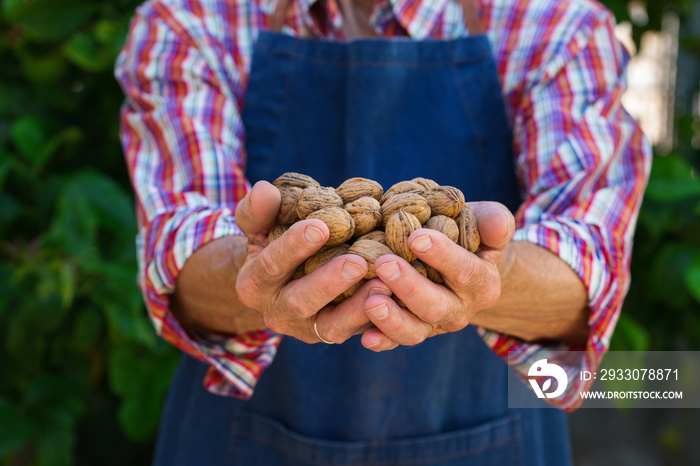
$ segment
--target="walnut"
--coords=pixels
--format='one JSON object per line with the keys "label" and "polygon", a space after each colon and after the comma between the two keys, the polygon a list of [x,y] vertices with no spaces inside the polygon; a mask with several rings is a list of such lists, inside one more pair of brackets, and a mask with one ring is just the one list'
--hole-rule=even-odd
{"label": "walnut", "polygon": [[346,290],[343,294],[345,298],[349,298],[367,281],[364,277],[361,280],[356,283]]}
{"label": "walnut", "polygon": [[417,259],[411,262],[410,261],[410,265],[423,276],[427,278],[427,270],[426,266],[421,260]]}
{"label": "walnut", "polygon": [[300,220],[304,220],[313,212],[329,207],[338,207],[342,208],[344,205],[342,199],[336,194],[334,189],[329,187],[309,186],[303,190],[297,202],[297,214]]}
{"label": "walnut", "polygon": [[360,236],[372,231],[380,224],[382,219],[380,211],[380,204],[375,198],[369,197],[361,197],[345,205],[345,209],[352,217],[355,222],[355,231],[354,236]]}
{"label": "walnut", "polygon": [[431,211],[427,202],[421,195],[413,193],[402,193],[390,197],[384,201],[381,206],[382,223],[385,228],[390,217],[399,210],[402,210],[413,215],[417,218],[421,225],[427,221],[431,215]]}
{"label": "walnut", "polygon": [[370,197],[376,199],[377,201],[381,200],[383,193],[383,187],[376,181],[364,178],[356,177],[344,181],[341,185],[336,188],[336,193],[342,198],[344,203],[347,204],[363,197]]}
{"label": "walnut", "polygon": [[353,220],[349,213],[340,207],[327,207],[310,213],[305,219],[318,219],[324,222],[328,227],[330,234],[325,246],[334,246],[343,243],[352,237],[355,229],[355,225]]}
{"label": "walnut", "polygon": [[277,225],[269,232],[268,237],[268,243],[270,243],[280,237],[285,232],[289,229],[289,226],[285,225]]}
{"label": "walnut", "polygon": [[424,187],[424,192],[427,192],[437,188],[441,185],[431,179],[421,178],[423,177],[418,177],[411,180],[411,181],[420,185]]}
{"label": "walnut", "polygon": [[480,245],[481,238],[479,232],[477,219],[468,205],[465,205],[456,220],[459,230],[459,235],[458,244],[471,252],[475,252]]}
{"label": "walnut", "polygon": [[355,254],[361,256],[367,261],[369,268],[367,273],[364,278],[369,280],[377,277],[374,265],[375,260],[380,257],[387,254],[393,254],[393,251],[387,246],[378,242],[370,240],[357,240],[348,250],[348,254]]}
{"label": "walnut", "polygon": [[278,220],[284,224],[291,224],[299,220],[296,208],[299,197],[303,190],[298,187],[288,187],[280,190],[281,198],[280,208],[278,214]]}
{"label": "walnut", "polygon": [[298,266],[292,278],[294,280],[299,279],[306,275],[305,270],[305,263],[302,263],[302,264]]}
{"label": "walnut", "polygon": [[361,236],[356,239],[356,241],[365,240],[371,240],[379,242],[386,245],[386,235],[384,231],[380,230],[375,230]]}
{"label": "walnut", "polygon": [[459,234],[459,229],[455,220],[454,219],[444,215],[435,215],[426,222],[424,226],[426,228],[435,230],[441,232],[451,240],[456,243],[458,242]]}
{"label": "walnut", "polygon": [[432,215],[445,215],[454,219],[458,215],[465,204],[464,194],[459,189],[449,186],[440,186],[423,194],[430,207]]}
{"label": "walnut", "polygon": [[421,224],[415,216],[402,210],[400,210],[391,216],[386,226],[386,236],[387,244],[397,255],[410,262],[417,258],[408,246],[407,241],[411,233],[417,229],[421,228]]}
{"label": "walnut", "polygon": [[432,267],[426,264],[425,265],[428,279],[437,284],[442,284],[445,282],[444,281],[440,273]]}
{"label": "walnut", "polygon": [[336,246],[322,249],[311,256],[304,262],[304,273],[308,275],[317,269],[326,264],[335,258],[348,253],[347,252],[350,245],[345,244],[341,244]]}
{"label": "walnut", "polygon": [[382,204],[389,198],[395,195],[408,193],[421,194],[425,192],[425,188],[421,184],[411,181],[402,181],[393,185],[385,192],[380,201]]}
{"label": "walnut", "polygon": [[310,176],[293,172],[288,172],[277,178],[272,184],[282,191],[284,189],[292,187],[297,187],[303,189],[309,186],[320,186],[320,184]]}

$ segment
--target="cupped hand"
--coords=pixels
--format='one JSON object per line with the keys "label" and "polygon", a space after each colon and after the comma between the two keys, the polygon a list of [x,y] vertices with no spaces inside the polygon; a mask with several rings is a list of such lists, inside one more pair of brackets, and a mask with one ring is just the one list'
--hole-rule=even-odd
{"label": "cupped hand", "polygon": [[[444,285],[435,284],[421,275],[406,261],[394,255],[387,255],[377,259],[374,265],[380,281],[372,285],[374,292],[364,303],[368,317],[376,327],[366,330],[362,337],[362,345],[374,351],[383,351],[393,349],[400,345],[412,346],[422,342],[427,338],[444,333],[459,331],[470,323],[474,315],[494,305],[499,298],[501,291],[501,275],[509,266],[509,246],[514,230],[514,217],[504,205],[493,202],[476,202],[469,204],[477,217],[482,243],[476,253],[472,253],[454,243],[440,232],[428,229],[419,229],[412,233],[408,240],[409,247],[420,260],[436,269],[443,277]],[[389,293],[399,299],[406,307],[399,306]]]}
{"label": "cupped hand", "polygon": [[312,273],[297,280],[290,280],[299,265],[324,245],[328,239],[329,233],[327,226],[319,220],[314,219],[297,222],[278,239],[268,244],[267,234],[275,224],[280,202],[279,190],[269,183],[261,181],[241,200],[236,210],[236,223],[248,238],[247,256],[237,276],[236,289],[240,301],[246,306],[260,313],[267,327],[276,333],[291,336],[307,343],[318,343],[319,339],[314,330],[315,323],[319,333],[325,340],[340,343],[367,327],[369,320],[364,310],[364,302],[367,298],[371,287],[366,284],[351,297],[338,305],[330,304],[332,300],[361,279],[367,271],[368,265],[364,259],[355,255],[344,255],[334,259]]}

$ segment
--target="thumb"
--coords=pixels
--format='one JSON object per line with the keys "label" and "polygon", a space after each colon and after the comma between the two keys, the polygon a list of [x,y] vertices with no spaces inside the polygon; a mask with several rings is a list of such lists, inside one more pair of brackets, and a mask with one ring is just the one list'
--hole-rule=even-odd
{"label": "thumb", "polygon": [[246,195],[237,205],[235,212],[235,219],[237,225],[249,239],[252,243],[260,243],[265,241],[269,231],[276,223],[281,200],[281,196],[279,190],[267,181],[258,181]]}
{"label": "thumb", "polygon": [[482,245],[499,250],[505,248],[512,238],[515,228],[515,221],[511,212],[503,205],[497,202],[471,202],[469,205],[477,219]]}

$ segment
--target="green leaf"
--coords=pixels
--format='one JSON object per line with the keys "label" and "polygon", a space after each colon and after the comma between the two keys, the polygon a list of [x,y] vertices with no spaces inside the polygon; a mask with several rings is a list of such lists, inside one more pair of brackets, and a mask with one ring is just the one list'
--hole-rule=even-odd
{"label": "green leaf", "polygon": [[64,58],[57,54],[51,53],[40,55],[26,51],[22,48],[17,48],[16,53],[20,60],[23,74],[34,84],[40,85],[57,84],[66,76],[68,69],[68,64]]}
{"label": "green leaf", "polygon": [[610,351],[648,351],[650,340],[648,331],[641,325],[631,317],[623,314],[619,318],[610,347]]}
{"label": "green leaf", "polygon": [[700,303],[700,254],[696,254],[692,263],[688,267],[685,272],[684,279],[686,285],[691,295]]}
{"label": "green leaf", "polygon": [[161,411],[161,401],[151,396],[142,398],[127,398],[120,407],[118,413],[118,418],[125,433],[131,438],[135,440],[142,440],[147,438],[153,434],[157,428]]}
{"label": "green leaf", "polygon": [[654,160],[648,186],[646,192],[647,197],[654,200],[668,202],[675,202],[691,198],[700,197],[700,181],[692,170],[690,165],[680,156],[675,154],[671,154],[667,156],[656,156]]}
{"label": "green leaf", "polygon": [[98,42],[106,47],[113,59],[115,59],[125,44],[128,32],[128,28],[129,22],[124,18],[118,21],[110,19],[103,19],[97,22],[94,29],[95,37]]}
{"label": "green leaf", "polygon": [[47,139],[46,125],[42,119],[33,115],[29,115],[18,120],[10,127],[10,136],[12,141],[22,156],[23,156],[33,165],[39,164],[43,163],[42,156],[44,152],[44,145]]}
{"label": "green leaf", "polygon": [[85,24],[95,11],[98,5],[94,2],[90,2],[82,0],[35,0],[31,1],[21,0],[4,0],[2,4],[2,13],[5,18],[21,26],[26,36],[37,41],[48,41],[61,39]]}
{"label": "green leaf", "polygon": [[[13,142],[19,151],[29,163],[35,172],[41,169],[63,144],[79,142],[83,136],[82,131],[76,127],[68,127],[53,135],[49,136],[46,122],[42,119],[33,115],[29,115],[18,120],[10,127],[10,136]],[[6,160],[7,163],[11,165],[11,160]]]}
{"label": "green leaf", "polygon": [[676,311],[683,311],[692,301],[689,295],[688,290],[684,282],[686,271],[695,257],[696,251],[691,245],[680,241],[671,241],[663,244],[653,257],[652,267],[649,272],[651,280],[649,282],[650,286],[646,293],[650,296],[664,302],[667,307]]}
{"label": "green leaf", "polygon": [[113,65],[114,57],[103,47],[96,42],[95,37],[87,33],[77,33],[70,38],[62,47],[62,52],[65,57],[80,68],[93,72],[98,72],[110,69]]}
{"label": "green leaf", "polygon": [[156,344],[157,340],[154,329],[150,324],[145,314],[145,308],[141,307],[135,309],[133,305],[129,306],[125,304],[114,304],[110,302],[106,302],[103,307],[105,315],[109,324],[110,334],[116,339],[127,337],[130,340],[141,343],[147,347],[151,348]]}
{"label": "green leaf", "polygon": [[51,137],[45,145],[42,157],[44,161],[48,160],[56,152],[58,148],[65,144],[74,144],[83,140],[83,132],[80,128],[74,127],[67,127]]}
{"label": "green leaf", "polygon": [[57,269],[62,308],[67,309],[72,305],[76,287],[76,277],[75,268],[72,263],[64,261],[59,261],[54,265]]}
{"label": "green leaf", "polygon": [[140,345],[126,344],[115,348],[110,352],[109,361],[109,381],[113,391],[119,395],[123,400],[118,413],[120,423],[126,434],[135,439],[142,439],[150,435],[155,431],[159,417],[164,394],[174,371],[178,358],[171,357],[171,353],[146,355]]}

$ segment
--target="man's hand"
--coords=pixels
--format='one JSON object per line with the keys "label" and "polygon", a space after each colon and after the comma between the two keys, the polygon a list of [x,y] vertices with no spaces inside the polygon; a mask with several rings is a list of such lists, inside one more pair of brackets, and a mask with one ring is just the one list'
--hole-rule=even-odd
{"label": "man's hand", "polygon": [[[236,279],[236,291],[239,299],[246,306],[260,313],[267,327],[278,333],[291,336],[308,343],[319,343],[313,329],[316,322],[319,333],[324,339],[339,343],[360,332],[368,325],[369,319],[364,311],[364,302],[371,288],[365,285],[350,298],[338,305],[329,304],[332,300],[361,279],[367,271],[368,265],[364,259],[355,255],[344,255],[336,258],[312,273],[294,281],[289,281],[298,266],[323,246],[328,239],[329,233],[327,226],[319,220],[314,219],[297,222],[279,238],[267,245],[267,234],[274,224],[280,204],[280,192],[269,183],[262,181],[256,184],[236,208],[236,223],[248,238],[247,255]],[[322,308],[324,312],[316,316]]]}
{"label": "man's hand", "polygon": [[[377,293],[368,298],[366,304],[367,313],[377,328],[367,330],[362,337],[362,345],[375,351],[392,349],[399,345],[417,345],[427,338],[440,334],[461,330],[469,324],[477,313],[493,306],[501,295],[501,272],[508,267],[508,257],[502,257],[514,233],[514,220],[512,214],[503,206],[496,203],[485,202],[469,204],[477,217],[483,245],[476,253],[472,253],[454,243],[441,233],[427,229],[420,229],[412,233],[408,241],[409,246],[419,259],[436,269],[442,275],[445,285],[438,285],[421,276],[412,266],[397,256],[389,255],[379,258],[374,265],[381,282],[386,287],[385,294]],[[389,291],[401,300],[407,308],[401,307],[387,295]],[[375,291],[382,285],[374,283]]]}

